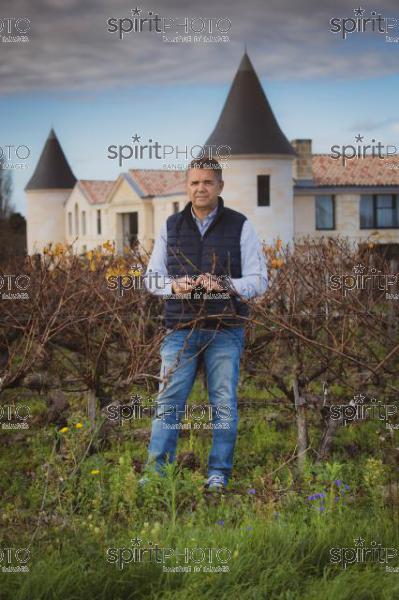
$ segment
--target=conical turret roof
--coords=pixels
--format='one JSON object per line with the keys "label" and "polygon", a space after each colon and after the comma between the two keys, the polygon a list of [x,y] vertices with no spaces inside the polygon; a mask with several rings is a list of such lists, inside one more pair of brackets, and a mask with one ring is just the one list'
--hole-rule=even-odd
{"label": "conical turret roof", "polygon": [[245,52],[238,69],[218,121],[214,130],[204,146],[229,146],[232,150],[228,153],[232,155],[245,154],[264,154],[295,155],[295,151],[281,130],[274,115],[260,82],[247,53]]}
{"label": "conical turret roof", "polygon": [[51,129],[34,172],[31,178],[25,188],[25,190],[50,189],[72,189],[76,183],[76,179],[70,167],[55,133],[53,129]]}

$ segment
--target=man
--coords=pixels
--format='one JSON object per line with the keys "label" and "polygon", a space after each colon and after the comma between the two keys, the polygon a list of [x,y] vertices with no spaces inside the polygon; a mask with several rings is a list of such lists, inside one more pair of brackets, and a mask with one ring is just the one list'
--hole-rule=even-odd
{"label": "man", "polygon": [[[208,462],[208,477],[206,488],[221,491],[228,482],[232,468],[238,421],[236,392],[239,376],[240,359],[244,346],[244,326],[248,316],[248,305],[244,300],[265,293],[268,281],[266,265],[260,242],[252,226],[244,215],[226,207],[220,195],[224,185],[221,166],[216,160],[203,158],[192,161],[187,172],[187,191],[189,202],[182,211],[169,217],[155,243],[145,279],[147,290],[165,298],[165,324],[168,330],[161,346],[162,365],[156,416],[153,421],[147,466],[155,462],[155,468],[160,472],[166,461],[174,461],[178,435],[178,424],[184,412],[185,404],[195,380],[199,359],[203,360],[206,373],[209,398],[212,409],[213,440]],[[160,276],[164,283],[159,285]]]}

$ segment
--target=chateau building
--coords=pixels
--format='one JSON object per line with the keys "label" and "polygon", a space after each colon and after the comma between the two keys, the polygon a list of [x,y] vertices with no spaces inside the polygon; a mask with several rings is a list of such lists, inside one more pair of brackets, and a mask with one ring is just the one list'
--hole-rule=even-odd
{"label": "chateau building", "polygon": [[[357,244],[370,239],[394,253],[399,246],[399,162],[395,156],[388,160],[370,156],[343,161],[329,155],[313,154],[311,139],[295,139],[289,142],[279,126],[248,55],[245,52],[215,127],[203,147],[230,146],[230,156],[223,174],[225,185],[223,195],[226,205],[247,215],[254,225],[260,238],[268,244],[279,238],[285,243],[300,240],[305,237],[347,236]],[[28,253],[41,252],[48,243],[72,244],[77,252],[85,252],[108,241],[114,242],[119,252],[137,241],[149,250],[164,220],[174,212],[182,210],[187,200],[185,189],[185,173],[180,170],[131,169],[121,174],[115,181],[76,179],[69,165],[55,132],[51,130],[35,170],[25,189],[27,202]]]}

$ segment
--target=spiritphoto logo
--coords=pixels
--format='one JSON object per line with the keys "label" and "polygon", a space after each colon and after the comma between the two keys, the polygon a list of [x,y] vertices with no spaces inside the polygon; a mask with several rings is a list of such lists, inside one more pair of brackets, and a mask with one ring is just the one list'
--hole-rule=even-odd
{"label": "spiritphoto logo", "polygon": [[1,569],[3,573],[14,573],[29,572],[29,567],[27,564],[30,559],[30,550],[27,548],[14,548],[8,547],[6,548],[0,548],[0,561]]}
{"label": "spiritphoto logo", "polygon": [[[213,158],[225,160],[231,156],[231,148],[226,145],[221,146],[211,145],[205,147],[201,145],[188,146],[186,145],[182,146],[166,144],[162,144],[150,138],[145,142],[141,142],[141,137],[137,133],[131,137],[133,143],[120,145],[117,144],[109,145],[107,157],[112,160],[118,160],[118,165],[122,168],[124,161],[133,159],[138,160],[166,160],[173,159],[177,161],[186,161],[185,167],[186,169],[191,160],[203,158],[211,159]],[[178,163],[183,165],[185,163]]]}
{"label": "spiritphoto logo", "polygon": [[[394,145],[385,145],[379,141],[377,142],[375,138],[371,138],[371,143],[363,143],[364,137],[358,133],[355,137],[355,144],[339,145],[334,145],[329,149],[331,150],[330,157],[336,160],[340,160],[343,166],[345,166],[348,160],[357,159],[363,159],[369,156],[375,158],[385,160],[397,155],[398,148]],[[396,163],[386,163],[387,167]]]}
{"label": "spiritphoto logo", "polygon": [[370,419],[382,421],[386,423],[386,427],[393,429],[397,427],[388,421],[398,415],[398,407],[393,404],[385,404],[373,397],[367,399],[365,395],[361,393],[353,396],[353,401],[349,404],[337,404],[329,407],[330,419],[335,420],[342,420],[343,427],[354,421],[362,421]]}
{"label": "spiritphoto logo", "polygon": [[343,298],[350,292],[354,290],[372,290],[385,291],[387,296],[394,295],[387,292],[392,291],[398,284],[398,274],[385,274],[373,267],[369,269],[369,274],[367,268],[360,263],[353,267],[353,274],[333,274],[329,276],[329,289],[333,291],[341,290]]}
{"label": "spiritphoto logo", "polygon": [[29,38],[27,34],[29,33],[31,27],[31,23],[30,19],[23,17],[4,17],[0,19],[0,41],[3,43],[16,43],[20,42],[24,43],[29,42]]}
{"label": "spiritphoto logo", "polygon": [[29,168],[27,162],[30,156],[31,151],[29,147],[22,144],[17,146],[7,144],[9,145],[0,146],[0,169],[10,169],[21,170]]}
{"label": "spiritphoto logo", "polygon": [[0,295],[1,299],[6,300],[24,300],[29,299],[29,294],[28,296],[27,290],[30,286],[30,277],[25,274],[13,275],[15,274],[0,274]]}
{"label": "spiritphoto logo", "polygon": [[142,545],[142,539],[136,537],[131,540],[131,546],[123,547],[109,547],[106,551],[106,560],[111,564],[116,565],[119,570],[123,570],[125,566],[134,563],[150,562],[162,566],[164,572],[229,572],[230,569],[228,564],[232,555],[230,549],[224,547],[220,548],[206,547],[162,547],[149,541]]}
{"label": "spiritphoto logo", "polygon": [[[177,276],[170,275],[166,276],[150,269],[144,274],[142,265],[133,265],[127,274],[114,274],[108,273],[106,277],[108,290],[116,291],[118,296],[122,298],[126,291],[137,290],[164,290],[168,286],[172,284],[174,280],[181,278]],[[231,296],[226,292],[220,292],[216,294],[199,291],[195,291],[184,294],[166,294],[162,297],[165,299],[227,299]],[[224,290],[228,290],[231,286],[231,278],[227,275],[218,275],[215,282]],[[212,275],[205,276],[205,284],[210,286],[212,282]],[[202,290],[202,287],[197,289]]]}
{"label": "spiritphoto logo", "polygon": [[371,541],[370,546],[366,547],[366,540],[360,537],[354,540],[354,547],[334,547],[330,549],[330,562],[333,564],[340,564],[342,569],[345,571],[348,565],[370,563],[378,563],[387,565],[389,561],[397,557],[398,553],[396,548],[387,548],[383,547],[375,541]]}
{"label": "spiritphoto logo", "polygon": [[0,405],[0,421],[2,429],[28,429],[29,427],[28,421],[31,418],[30,409],[28,405],[18,403],[14,405]]}
{"label": "spiritphoto logo", "polygon": [[104,416],[113,423],[123,424],[126,422],[150,418],[155,418],[163,421],[162,427],[166,429],[192,429],[196,430],[201,429],[229,429],[231,418],[231,410],[229,406],[223,404],[216,406],[201,404],[186,405],[182,410],[177,405],[157,401],[150,397],[146,399],[145,405],[142,401],[142,397],[138,394],[133,394],[130,398],[130,403],[126,404],[111,404],[104,408]]}
{"label": "spiritphoto logo", "polygon": [[107,31],[112,34],[116,34],[121,41],[126,34],[141,34],[145,32],[162,36],[162,41],[166,43],[176,42],[185,43],[192,43],[226,42],[230,41],[227,33],[229,33],[232,25],[231,20],[225,17],[209,18],[211,17],[164,17],[150,10],[145,17],[142,8],[136,6],[135,9],[131,9],[131,16],[127,17],[111,17],[107,19]]}
{"label": "spiritphoto logo", "polygon": [[348,36],[357,33],[373,33],[386,35],[386,41],[391,41],[386,34],[399,32],[399,19],[392,17],[386,17],[374,10],[370,11],[370,15],[368,17],[366,10],[360,7],[353,9],[354,17],[335,17],[330,19],[330,32],[340,35],[345,41]]}

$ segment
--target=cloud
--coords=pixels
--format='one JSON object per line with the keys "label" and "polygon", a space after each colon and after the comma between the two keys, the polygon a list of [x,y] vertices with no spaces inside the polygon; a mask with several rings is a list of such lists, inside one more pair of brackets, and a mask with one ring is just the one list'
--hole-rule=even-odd
{"label": "cloud", "polygon": [[390,118],[375,120],[371,119],[367,119],[360,121],[355,122],[354,125],[349,128],[348,127],[348,131],[357,131],[362,133],[380,130],[387,127],[391,125],[391,129],[394,131],[397,131],[398,122],[397,121],[397,117],[388,117]]}
{"label": "cloud", "polygon": [[[193,44],[163,43],[161,34],[147,32],[127,34],[123,42],[107,31],[107,19],[111,17],[131,17],[130,9],[135,7],[119,0],[111,3],[105,0],[35,0],[3,0],[0,17],[28,17],[31,21],[30,41],[26,43],[0,43],[0,75],[3,93],[56,90],[83,91],[148,84],[171,85],[182,83],[227,83],[231,81],[246,44],[259,75],[272,79],[358,78],[370,77],[370,72],[379,76],[397,74],[397,55],[381,36],[359,34],[347,40],[341,40],[329,31],[331,18],[339,16],[353,17],[353,8],[348,8],[347,0],[329,1],[320,6],[318,0],[267,0],[249,0],[245,3],[205,0],[200,3],[189,0],[184,4],[172,0],[165,3],[149,1],[141,5],[143,17],[150,10],[164,17],[198,17],[211,18],[224,17],[231,20],[230,42]],[[394,1],[387,0],[378,5],[381,15],[396,16]]]}

